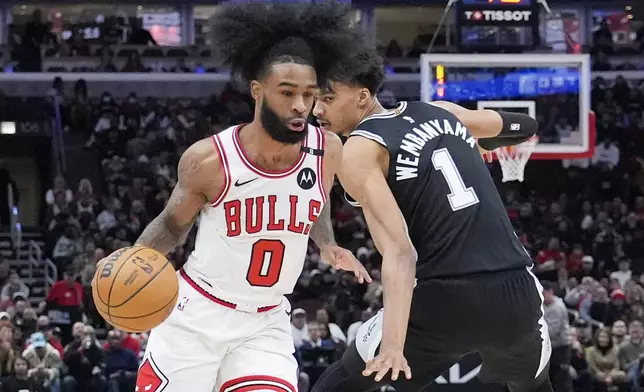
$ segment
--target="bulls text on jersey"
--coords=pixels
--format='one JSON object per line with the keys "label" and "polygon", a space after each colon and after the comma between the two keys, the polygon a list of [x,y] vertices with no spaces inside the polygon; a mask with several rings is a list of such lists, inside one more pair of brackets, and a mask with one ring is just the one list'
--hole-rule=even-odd
{"label": "bulls text on jersey", "polygon": [[[417,126],[412,127],[411,131],[404,136],[399,147],[400,152],[397,156],[395,170],[396,168],[396,180],[401,181],[416,178],[418,174],[419,159],[421,152],[427,141],[442,135],[452,135],[460,138],[472,148],[476,147],[476,141],[468,132],[465,126],[461,122],[443,119],[441,125],[441,120],[432,120],[421,123]],[[405,117],[406,120],[413,124],[413,119]]]}
{"label": "bulls text on jersey", "polygon": [[[286,231],[298,234],[308,235],[312,224],[317,220],[322,208],[322,203],[318,200],[310,199],[308,203],[308,223],[297,220],[298,204],[300,197],[296,195],[285,196],[277,195],[250,197],[243,200],[228,200],[223,205],[227,229],[226,235],[231,238],[244,234],[254,234],[264,231]],[[288,216],[276,216],[276,211],[281,210],[275,207],[279,204],[289,204]],[[268,218],[264,219],[264,208],[268,209]],[[302,208],[301,201],[299,208]]]}

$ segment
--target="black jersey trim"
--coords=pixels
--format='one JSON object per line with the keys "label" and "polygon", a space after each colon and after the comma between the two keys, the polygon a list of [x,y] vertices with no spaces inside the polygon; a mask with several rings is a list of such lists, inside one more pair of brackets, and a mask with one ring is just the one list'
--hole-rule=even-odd
{"label": "black jersey trim", "polygon": [[364,130],[355,130],[348,136],[360,136],[378,143],[379,144],[385,147],[387,147],[387,145],[384,140],[381,136]]}
{"label": "black jersey trim", "polygon": [[406,109],[409,104],[405,101],[401,101],[395,109],[388,111],[380,113],[376,113],[369,116],[363,119],[359,124],[361,124],[368,120],[377,119],[387,119],[396,117],[403,113]]}

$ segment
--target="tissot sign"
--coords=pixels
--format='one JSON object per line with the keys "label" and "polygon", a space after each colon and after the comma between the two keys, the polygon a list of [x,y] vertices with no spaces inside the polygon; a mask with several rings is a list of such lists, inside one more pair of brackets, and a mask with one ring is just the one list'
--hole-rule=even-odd
{"label": "tissot sign", "polygon": [[521,11],[517,10],[465,10],[464,13],[465,19],[469,22],[475,23],[479,22],[483,23],[492,22],[514,23],[529,24],[533,16],[531,10],[525,10]]}
{"label": "tissot sign", "polygon": [[487,47],[496,51],[500,49],[526,49],[537,46],[539,42],[539,5],[533,0],[462,0],[457,3],[457,21],[458,43],[460,48],[477,50]]}

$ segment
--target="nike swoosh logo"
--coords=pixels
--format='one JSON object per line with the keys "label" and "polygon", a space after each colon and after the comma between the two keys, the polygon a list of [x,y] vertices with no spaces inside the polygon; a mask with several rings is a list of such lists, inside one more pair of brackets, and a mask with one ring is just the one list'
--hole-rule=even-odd
{"label": "nike swoosh logo", "polygon": [[292,311],[290,312],[286,310],[285,309],[285,313],[288,314],[286,315],[290,317],[292,313]]}
{"label": "nike swoosh logo", "polygon": [[234,185],[237,187],[245,185],[254,181],[258,179],[258,177],[257,177],[250,180],[244,182],[240,182],[239,180],[236,181]]}

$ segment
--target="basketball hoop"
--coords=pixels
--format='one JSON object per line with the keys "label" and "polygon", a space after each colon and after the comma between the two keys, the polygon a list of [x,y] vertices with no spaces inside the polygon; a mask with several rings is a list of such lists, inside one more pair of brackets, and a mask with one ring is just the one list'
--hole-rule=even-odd
{"label": "basketball hoop", "polygon": [[514,181],[518,181],[523,182],[524,178],[524,173],[525,167],[538,142],[538,136],[534,136],[525,142],[515,146],[498,148],[494,151],[501,166],[503,178],[502,179],[503,182]]}

